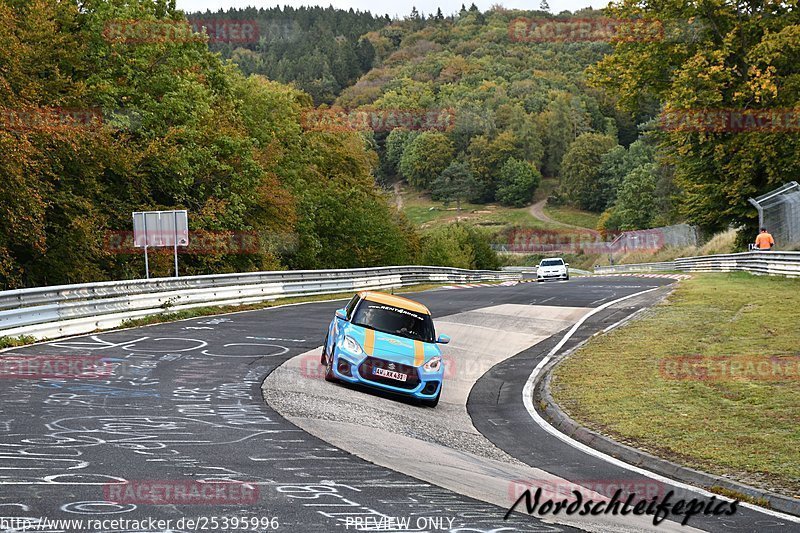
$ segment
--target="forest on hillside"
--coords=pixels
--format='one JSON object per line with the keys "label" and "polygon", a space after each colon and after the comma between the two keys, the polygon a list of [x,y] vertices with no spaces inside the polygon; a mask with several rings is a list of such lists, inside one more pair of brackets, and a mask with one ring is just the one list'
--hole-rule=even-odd
{"label": "forest on hillside", "polygon": [[379,16],[366,12],[332,8],[283,6],[285,7],[230,9],[216,12],[192,13],[187,16],[190,21],[202,25],[204,21],[252,21],[259,27],[253,39],[241,40],[216,39],[209,43],[210,49],[235,62],[246,75],[258,74],[282,83],[291,83],[311,96],[315,104],[331,104],[343,89],[353,84],[373,67],[375,52],[370,41],[362,38],[365,33],[379,29],[391,23],[389,15]]}
{"label": "forest on hillside", "polygon": [[[602,229],[608,232],[667,224],[676,218],[670,202],[671,174],[654,170],[654,142],[637,129],[644,117],[620,110],[612,94],[589,84],[585,71],[613,51],[612,44],[604,41],[536,42],[515,36],[526,30],[524,22],[535,17],[554,18],[548,13],[496,9],[483,13],[472,7],[451,18],[421,20],[412,17],[366,34],[376,51],[376,67],[338,97],[336,105],[346,109],[451,109],[454,123],[445,131],[401,128],[375,134],[374,141],[380,158],[379,179],[388,182],[401,178],[420,190],[430,191],[434,199],[503,204],[516,207],[528,205],[543,176],[559,179],[560,185],[550,203],[565,203],[589,211],[606,212]],[[653,181],[649,209],[630,210],[641,201],[622,192],[644,173]],[[573,14],[577,18],[601,20],[602,12],[589,9]]]}
{"label": "forest on hillside", "polygon": [[[187,15],[166,1],[88,0],[79,4],[49,0],[25,3],[0,0],[0,138],[0,288],[139,277],[144,268],[140,252],[117,246],[117,236],[130,229],[132,210],[188,208],[193,239],[207,246],[188,250],[181,262],[184,275],[287,268],[327,268],[419,263],[488,268],[499,265],[482,232],[458,224],[420,234],[381,188],[399,179],[437,199],[522,206],[529,203],[543,176],[559,183],[550,200],[602,214],[599,228],[608,233],[686,220],[712,232],[732,225],[753,228],[756,214],[746,200],[800,175],[800,145],[796,130],[776,128],[742,132],[663,127],[662,114],[701,109],[796,110],[800,88],[800,14],[790,5],[754,1],[706,8],[624,0],[606,10],[559,14],[465,7],[455,14],[424,16],[414,11],[400,21],[368,13],[321,8],[250,9]],[[590,21],[610,17],[657,22],[663,30],[658,39],[542,40],[526,38],[530,19],[564,20],[574,16]],[[330,129],[309,127],[308,117],[337,110],[381,115],[381,127]],[[402,112],[439,113],[445,109],[446,127],[416,127],[403,124]],[[170,275],[170,256],[156,254],[152,262],[156,275]],[[256,242],[241,246],[242,235]]]}
{"label": "forest on hillside", "polygon": [[[359,136],[305,132],[300,125],[301,112],[314,104],[307,92],[258,76],[248,76],[210,50],[203,36],[174,33],[186,24],[185,16],[165,2],[90,0],[79,5],[53,0],[25,3],[1,1],[0,10],[4,23],[0,28],[0,119],[0,288],[140,277],[144,274],[141,250],[128,250],[116,237],[130,230],[132,210],[188,208],[192,241],[205,243],[201,249],[189,248],[180,260],[183,275],[289,268],[354,267],[414,262],[420,250],[420,239],[401,214],[388,205],[373,179],[374,155]],[[171,275],[170,255],[153,253],[150,264],[155,275]],[[240,235],[254,236],[255,241],[242,248]]]}
{"label": "forest on hillside", "polygon": [[[601,213],[599,228],[604,234],[687,221],[710,233],[732,226],[743,227],[742,238],[750,239],[757,219],[747,200],[799,176],[800,152],[796,126],[800,96],[796,67],[800,62],[800,13],[790,5],[753,1],[735,5],[666,7],[660,3],[622,0],[606,10],[558,14],[507,10],[498,6],[487,12],[463,8],[455,17],[410,17],[366,34],[376,52],[375,67],[336,100],[342,109],[448,109],[455,118],[448,130],[403,128],[374,133],[373,142],[380,159],[378,178],[386,183],[401,178],[420,190],[429,191],[434,199],[526,206],[542,177],[558,178],[559,187],[549,201]],[[608,39],[536,39],[529,32],[543,21],[572,21],[635,21]],[[737,131],[684,120],[701,112],[735,121],[737,113],[752,117],[779,114],[796,127],[773,126]],[[678,117],[678,128],[665,117]]]}

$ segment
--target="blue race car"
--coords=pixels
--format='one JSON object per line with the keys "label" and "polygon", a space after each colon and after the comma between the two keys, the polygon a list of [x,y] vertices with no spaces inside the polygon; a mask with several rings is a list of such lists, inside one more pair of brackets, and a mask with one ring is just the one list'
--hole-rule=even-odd
{"label": "blue race car", "polygon": [[446,344],[451,340],[445,335],[435,336],[434,325],[429,310],[423,305],[403,297],[365,290],[355,295],[345,308],[337,310],[329,328],[322,350],[321,363],[326,366],[325,380],[359,383],[384,390],[412,396],[431,408],[437,405],[441,394],[444,371],[442,355],[437,343]]}

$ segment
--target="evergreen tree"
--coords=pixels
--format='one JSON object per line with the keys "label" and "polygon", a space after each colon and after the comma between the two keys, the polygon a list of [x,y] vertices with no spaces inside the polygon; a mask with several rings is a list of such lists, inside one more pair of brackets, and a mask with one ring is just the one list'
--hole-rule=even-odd
{"label": "evergreen tree", "polygon": [[468,164],[463,161],[453,161],[431,185],[431,194],[433,199],[448,203],[452,201],[456,202],[458,211],[461,212],[461,202],[475,198],[480,192],[480,186],[471,171]]}

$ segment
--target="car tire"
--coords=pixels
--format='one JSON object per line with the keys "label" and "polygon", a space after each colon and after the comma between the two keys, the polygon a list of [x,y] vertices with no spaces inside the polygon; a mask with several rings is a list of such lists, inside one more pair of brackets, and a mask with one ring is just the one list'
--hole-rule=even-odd
{"label": "car tire", "polygon": [[331,354],[330,356],[326,356],[325,368],[325,372],[324,377],[326,381],[331,382],[337,382],[338,380],[333,372],[333,355]]}
{"label": "car tire", "polygon": [[564,279],[567,280],[571,279],[570,278],[569,274],[568,276],[567,274]]}
{"label": "car tire", "polygon": [[438,405],[441,394],[441,386],[439,392],[433,399],[427,399],[421,400],[422,405],[432,408],[436,407]]}
{"label": "car tire", "polygon": [[321,358],[320,363],[324,366],[327,362],[327,358],[326,349],[328,342],[328,336],[326,335],[322,348],[321,353]]}

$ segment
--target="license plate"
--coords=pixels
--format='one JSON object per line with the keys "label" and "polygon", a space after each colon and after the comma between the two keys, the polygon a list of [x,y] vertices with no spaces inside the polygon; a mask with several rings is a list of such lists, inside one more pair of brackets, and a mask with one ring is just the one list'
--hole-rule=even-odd
{"label": "license plate", "polygon": [[391,371],[380,368],[374,368],[373,371],[374,375],[376,375],[404,382],[407,380],[407,375],[399,372]]}

